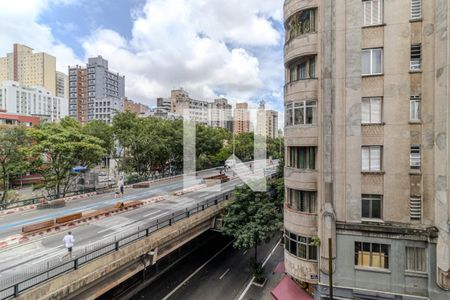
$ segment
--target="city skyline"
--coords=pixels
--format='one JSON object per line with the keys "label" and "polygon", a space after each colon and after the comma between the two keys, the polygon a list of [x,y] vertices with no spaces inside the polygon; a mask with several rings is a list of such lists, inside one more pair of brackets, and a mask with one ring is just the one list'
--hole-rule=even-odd
{"label": "city skyline", "polygon": [[[46,52],[56,57],[57,71],[67,72],[67,66],[82,65],[90,57],[101,55],[109,60],[111,70],[124,74],[127,79],[125,95],[148,106],[156,107],[156,97],[167,97],[170,90],[183,87],[195,98],[205,99],[226,98],[232,103],[247,101],[255,108],[263,98],[268,109],[279,111],[279,125],[283,123],[283,92],[282,60],[283,42],[282,1],[271,1],[263,4],[247,3],[241,7],[235,3],[202,3],[198,1],[128,1],[109,7],[102,2],[89,3],[85,1],[36,1],[30,2],[26,10],[12,2],[5,3],[0,14],[0,27],[12,29],[1,31],[0,36],[4,42],[0,47],[0,53],[5,54],[11,52],[13,43],[25,44],[39,52]],[[199,9],[209,15],[200,22],[194,18]],[[16,24],[20,18],[23,26],[12,28],[8,24]],[[79,15],[85,16],[86,22],[79,22]],[[162,10],[170,13],[161,14]],[[164,14],[165,18],[157,17]]]}

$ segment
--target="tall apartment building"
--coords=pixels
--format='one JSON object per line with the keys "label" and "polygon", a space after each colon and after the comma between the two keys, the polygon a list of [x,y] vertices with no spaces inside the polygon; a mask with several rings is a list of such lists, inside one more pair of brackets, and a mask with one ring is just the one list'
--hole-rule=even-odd
{"label": "tall apartment building", "polygon": [[171,90],[171,112],[179,115],[191,120],[195,121],[199,123],[208,124],[208,102],[206,101],[193,99],[189,97],[188,92],[182,89],[177,90]]}
{"label": "tall apartment building", "polygon": [[271,110],[266,110],[264,101],[261,101],[257,113],[257,117],[255,134],[269,137],[274,138],[278,137],[278,112]]}
{"label": "tall apartment building", "polygon": [[[450,133],[450,34],[450,2],[446,0],[309,0],[285,0],[284,7],[286,36],[284,57],[285,65],[285,130],[286,162],[285,171],[286,201],[284,213],[285,245],[285,269],[290,276],[315,292],[315,299],[329,299],[329,273],[333,273],[333,292],[335,299],[450,299],[450,223],[449,184],[450,148],[448,137]],[[332,258],[329,257],[328,239],[332,241]],[[329,258],[333,266],[329,270]]]}
{"label": "tall apartment building", "polygon": [[157,105],[156,110],[159,112],[170,112],[171,110],[171,99],[159,97],[158,99],[157,97]]}
{"label": "tall apartment building", "polygon": [[215,128],[224,128],[232,131],[233,122],[232,115],[232,105],[227,102],[229,101],[225,98],[219,98],[210,103],[209,104],[209,110],[208,125]]}
{"label": "tall apartment building", "polygon": [[234,110],[233,121],[233,129],[234,133],[238,133],[237,134],[245,132],[250,132],[250,113],[248,109],[248,103],[236,103],[236,106]]}
{"label": "tall apartment building", "polygon": [[25,86],[13,81],[4,81],[0,86],[0,110],[10,114],[16,114],[24,116],[37,116],[46,121],[53,122],[62,119],[68,115],[68,106],[67,99],[53,96],[50,92],[41,87],[31,87]]}
{"label": "tall apartment building", "polygon": [[141,103],[135,102],[132,100],[125,97],[124,104],[124,111],[128,111],[133,113],[139,116],[146,115],[148,115],[150,111],[150,110],[147,106]]}
{"label": "tall apartment building", "polygon": [[69,114],[84,124],[92,120],[102,120],[110,124],[115,114],[124,110],[125,78],[117,73],[109,71],[108,65],[108,61],[100,56],[89,59],[86,67],[77,66],[73,67],[69,67]]}
{"label": "tall apartment building", "polygon": [[62,97],[68,99],[69,97],[68,93],[69,89],[68,84],[68,76],[62,72],[56,71],[56,96],[58,97]]}
{"label": "tall apartment building", "polygon": [[42,86],[53,95],[57,95],[56,86],[56,58],[46,53],[33,53],[33,49],[27,46],[19,44],[13,44],[13,53],[7,53],[6,57],[0,57],[0,83],[4,81],[14,81],[18,82],[22,85],[29,86]]}

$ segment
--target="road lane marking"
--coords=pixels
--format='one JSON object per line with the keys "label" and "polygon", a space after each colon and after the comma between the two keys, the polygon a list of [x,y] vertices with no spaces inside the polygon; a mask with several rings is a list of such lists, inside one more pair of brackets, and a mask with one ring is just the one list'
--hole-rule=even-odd
{"label": "road lane marking", "polygon": [[[242,293],[238,299],[238,300],[242,300],[250,288],[255,277],[253,276],[252,278]],[[279,245],[281,241],[281,239],[280,239],[269,254],[264,261],[262,265],[263,268],[267,262],[273,254],[274,253],[276,249]]]}
{"label": "road lane marking", "polygon": [[159,210],[152,212],[143,216],[143,217],[147,217],[158,213],[162,211],[163,210]]}
{"label": "road lane marking", "polygon": [[230,270],[230,268],[229,268],[219,277],[220,281]]}
{"label": "road lane marking", "polygon": [[211,261],[221,253],[234,242],[232,241],[231,241],[223,248],[220,250],[213,256],[209,259],[196,270],[190,275],[174,289],[161,300],[166,300],[170,297],[187,282],[201,270]]}
{"label": "road lane marking", "polygon": [[243,253],[242,255],[245,256],[246,252],[247,254],[248,249],[246,249]]}

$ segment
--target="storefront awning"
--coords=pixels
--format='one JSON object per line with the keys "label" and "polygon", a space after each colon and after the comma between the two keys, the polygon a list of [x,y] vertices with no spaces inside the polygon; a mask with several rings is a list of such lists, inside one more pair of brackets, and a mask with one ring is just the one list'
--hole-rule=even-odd
{"label": "storefront awning", "polygon": [[309,295],[292,280],[288,276],[284,276],[280,282],[271,292],[272,297],[277,300],[309,300],[314,299]]}

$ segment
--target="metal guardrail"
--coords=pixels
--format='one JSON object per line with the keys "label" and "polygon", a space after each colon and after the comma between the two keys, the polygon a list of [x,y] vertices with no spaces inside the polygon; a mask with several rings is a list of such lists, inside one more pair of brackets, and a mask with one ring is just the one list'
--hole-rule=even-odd
{"label": "metal guardrail", "polygon": [[68,261],[61,263],[1,290],[0,291],[0,299],[10,299],[18,296],[22,292],[28,289],[69,271],[76,270],[85,264],[102,256],[116,251],[133,242],[149,236],[151,233],[172,225],[177,222],[190,217],[192,215],[202,211],[223,201],[228,200],[234,191],[226,191],[220,195],[213,197],[183,210],[179,211],[158,219],[152,222],[153,224],[143,228],[138,228],[136,232],[127,235],[110,244],[104,245],[92,251],[88,252]]}
{"label": "metal guardrail", "polygon": [[[75,270],[87,263],[109,253],[117,251],[123,247],[133,242],[149,236],[152,233],[169,226],[192,215],[205,210],[207,208],[218,204],[223,201],[228,200],[236,188],[244,184],[233,186],[232,190],[228,190],[219,195],[215,196],[184,209],[158,219],[148,226],[138,227],[137,231],[123,236],[118,239],[116,237],[113,242],[104,244],[75,258],[65,262],[60,262],[54,266],[42,270],[24,280],[19,281],[7,287],[0,290],[0,300],[7,299],[11,299],[18,296],[22,292],[37,285],[70,271]],[[277,172],[265,175],[273,178]]]}

